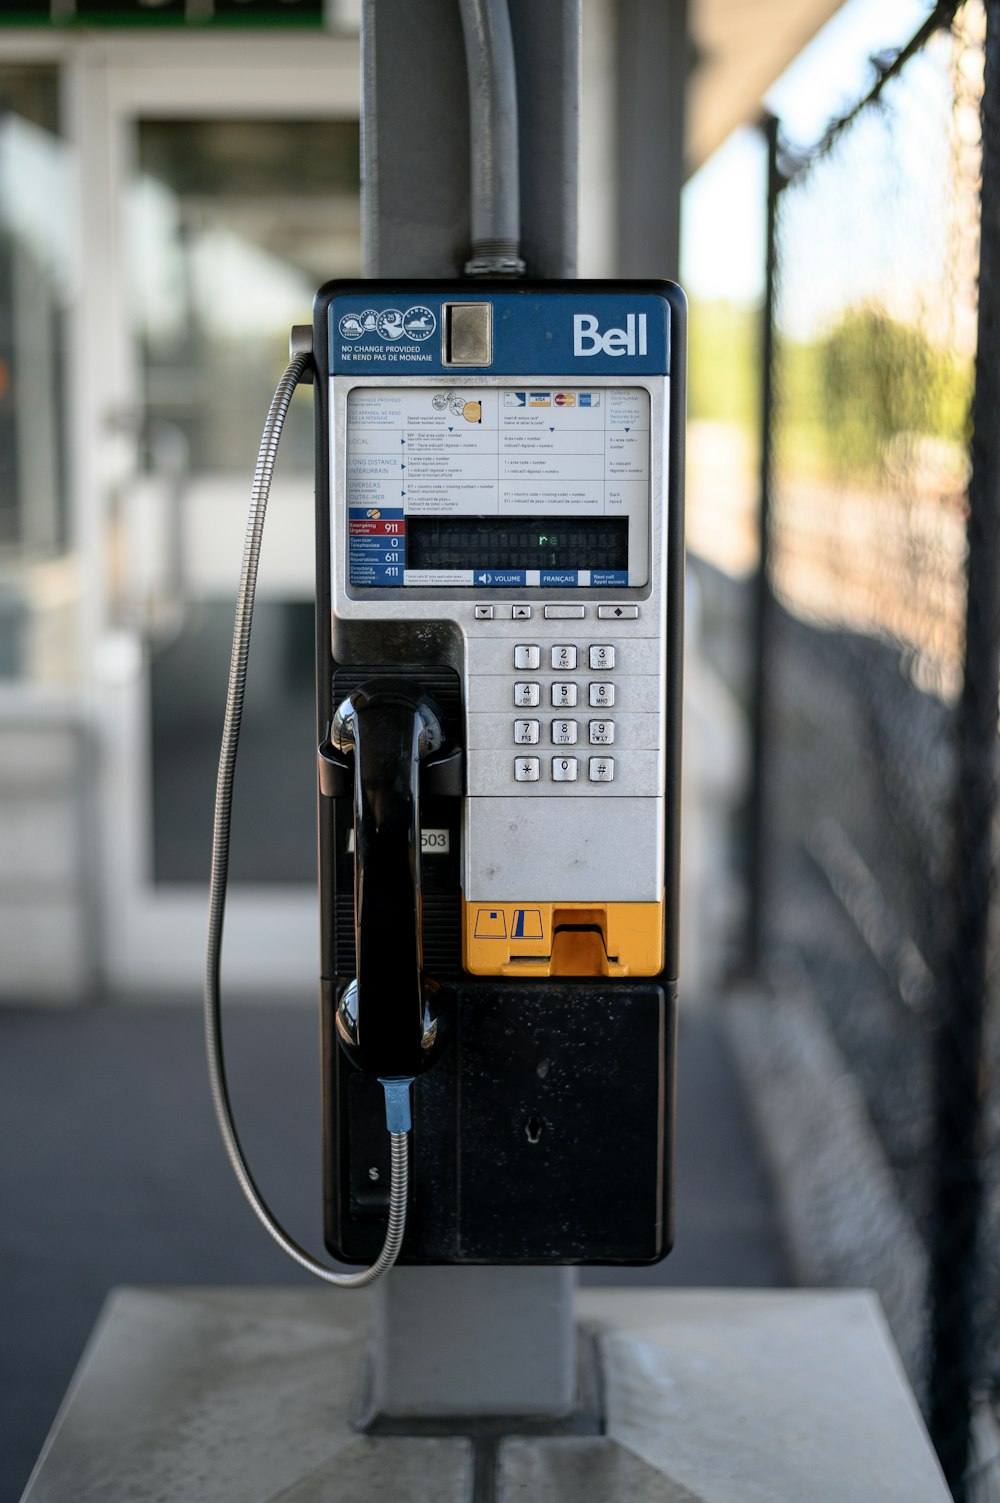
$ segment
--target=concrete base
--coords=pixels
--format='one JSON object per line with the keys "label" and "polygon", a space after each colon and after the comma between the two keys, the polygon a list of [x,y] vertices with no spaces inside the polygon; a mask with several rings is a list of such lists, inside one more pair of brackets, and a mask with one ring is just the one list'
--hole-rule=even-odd
{"label": "concrete base", "polygon": [[947,1503],[948,1495],[875,1299],[864,1292],[586,1291],[577,1296],[577,1318],[597,1332],[605,1374],[605,1434],[598,1436],[505,1435],[496,1419],[478,1435],[472,1422],[461,1435],[428,1434],[425,1419],[419,1436],[362,1436],[353,1427],[370,1319],[370,1295],[323,1290],[122,1290],[110,1297],[22,1503],[301,1503],[368,1503],[383,1496],[397,1503],[465,1503],[494,1496],[504,1503],[779,1503],[842,1503],[847,1498],[892,1503]]}

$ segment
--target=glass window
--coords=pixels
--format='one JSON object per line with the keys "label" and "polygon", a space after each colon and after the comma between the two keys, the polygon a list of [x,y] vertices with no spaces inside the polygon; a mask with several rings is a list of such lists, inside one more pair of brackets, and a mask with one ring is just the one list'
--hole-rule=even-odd
{"label": "glass window", "polygon": [[[139,460],[184,536],[176,545],[184,559],[177,609],[146,637],[151,726],[152,880],[161,885],[203,882],[234,608],[228,585],[224,597],[205,560],[218,546],[210,515],[236,517],[231,574],[235,585],[254,464],[268,404],[287,360],[289,328],[310,320],[316,288],[332,277],[359,276],[361,253],[358,121],[160,120],[137,121],[137,160],[129,198],[128,238],[133,320],[143,384]],[[271,508],[261,578],[284,546],[299,559],[306,589],[289,581],[259,598],[255,614],[252,686],[241,744],[238,795],[243,812],[233,845],[233,881],[304,883],[314,880],[315,842],[312,539],[293,532],[288,505]],[[291,403],[281,443],[280,478],[310,485],[314,461],[313,404],[308,386]],[[157,551],[154,528],[144,546]],[[138,566],[155,574],[156,558]]]}
{"label": "glass window", "polygon": [[[245,473],[255,454],[264,415],[287,356],[289,327],[310,320],[314,292],[328,278],[360,274],[359,122],[355,121],[226,121],[145,120],[139,123],[139,168],[131,200],[134,308],[143,356],[146,420],[151,425],[170,424],[183,435],[191,471]],[[311,470],[313,459],[311,403],[294,402],[282,442],[282,465]]]}
{"label": "glass window", "polygon": [[69,282],[69,161],[59,128],[57,70],[48,66],[0,66],[0,677],[61,681],[70,676],[75,572],[67,547],[66,463],[64,432],[65,398],[65,332]]}

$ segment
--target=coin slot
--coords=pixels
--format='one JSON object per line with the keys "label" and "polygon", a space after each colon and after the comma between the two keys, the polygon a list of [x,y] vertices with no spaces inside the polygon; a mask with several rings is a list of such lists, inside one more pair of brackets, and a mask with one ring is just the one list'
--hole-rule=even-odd
{"label": "coin slot", "polygon": [[442,360],[445,365],[483,368],[492,364],[492,305],[488,303],[445,303],[442,308],[443,319],[442,340]]}

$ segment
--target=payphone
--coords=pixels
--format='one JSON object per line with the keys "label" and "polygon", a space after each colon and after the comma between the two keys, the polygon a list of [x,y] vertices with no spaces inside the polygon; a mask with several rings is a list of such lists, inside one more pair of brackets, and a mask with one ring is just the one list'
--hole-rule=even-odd
{"label": "payphone", "polygon": [[[367,1283],[392,1263],[651,1263],[671,1248],[683,597],[684,294],[671,282],[479,282],[332,282],[316,294],[313,328],[293,330],[293,360],[277,389],[261,446],[245,551],[216,805],[206,995],[208,1051],[217,1116],[233,1167],[262,1225],[301,1266],[335,1284]],[[283,418],[297,380],[315,381],[319,838],[323,1044],[325,1243],[338,1259],[369,1265],[361,1275],[337,1274],[307,1255],[273,1219],[251,1178],[229,1110],[217,1001],[231,802],[263,514]]]}
{"label": "payphone", "polygon": [[318,673],[327,1244],[338,1257],[363,1262],[378,1253],[388,1204],[389,1163],[379,1078],[414,1077],[410,1214],[400,1262],[652,1262],[670,1248],[683,566],[682,505],[685,319],[683,294],[672,283],[574,283],[331,283],[318,293],[312,334],[317,413]]}

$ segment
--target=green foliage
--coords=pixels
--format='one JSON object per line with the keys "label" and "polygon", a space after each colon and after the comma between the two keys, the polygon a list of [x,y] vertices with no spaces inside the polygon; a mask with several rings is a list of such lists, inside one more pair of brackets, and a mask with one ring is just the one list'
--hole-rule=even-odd
{"label": "green foliage", "polygon": [[[970,362],[931,342],[920,328],[894,319],[874,306],[850,308],[827,335],[807,343],[779,337],[777,351],[777,385],[779,444],[784,463],[799,471],[869,474],[886,466],[900,438],[935,438],[960,447],[967,442],[973,373]],[[691,419],[729,423],[755,434],[760,418],[761,310],[715,301],[691,303],[689,331],[689,408]]]}
{"label": "green foliage", "polygon": [[905,437],[931,437],[959,445],[965,441],[972,381],[971,365],[931,342],[921,329],[895,320],[871,306],[849,309],[831,332],[821,340],[807,344],[783,343],[780,386],[783,424],[792,453],[812,449],[814,462],[824,460],[840,472],[870,473],[883,467],[892,454],[895,440]]}

